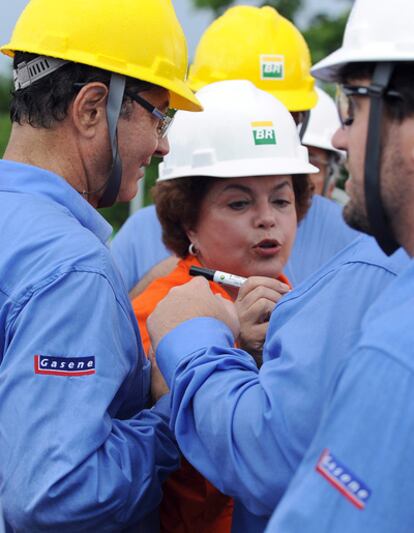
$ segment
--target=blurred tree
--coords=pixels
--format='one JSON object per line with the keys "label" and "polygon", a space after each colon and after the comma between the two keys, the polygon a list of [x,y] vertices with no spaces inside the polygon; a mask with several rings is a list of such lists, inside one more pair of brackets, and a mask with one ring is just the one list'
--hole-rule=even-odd
{"label": "blurred tree", "polygon": [[[258,2],[258,5],[270,5],[274,7],[284,16],[293,21],[303,5],[303,0],[269,0],[267,1]],[[220,15],[229,7],[234,4],[234,0],[192,0],[195,7],[201,9],[209,9],[213,11],[215,17]]]}
{"label": "blurred tree", "polygon": [[344,31],[347,19],[349,14],[349,10],[347,10],[336,17],[332,17],[322,13],[315,16],[311,21],[307,29],[302,32],[310,48],[313,64],[319,61],[341,46]]}
{"label": "blurred tree", "polygon": [[12,87],[11,78],[0,75],[0,113],[8,113]]}
{"label": "blurred tree", "polygon": [[[159,158],[152,158],[151,164],[147,168],[145,173],[144,190],[143,206],[149,205],[153,203],[153,197],[152,199],[151,189],[155,183],[155,182],[158,177],[158,166],[161,161]],[[141,187],[144,185],[140,181],[139,186]]]}
{"label": "blurred tree", "polygon": [[0,158],[3,155],[7,142],[10,132],[11,126],[9,116],[9,108],[11,85],[11,79],[1,76],[0,77]]}
{"label": "blurred tree", "polygon": [[232,3],[233,5],[234,0],[192,0],[195,7],[199,9],[208,9],[213,11],[215,17],[221,15]]}
{"label": "blurred tree", "polygon": [[11,126],[9,116],[7,113],[0,112],[0,158],[2,157],[7,144],[10,132]]}
{"label": "blurred tree", "polygon": [[302,0],[269,0],[267,1],[263,1],[260,5],[269,5],[277,9],[279,13],[293,22],[295,22],[297,16],[300,12],[303,7],[304,1]]}
{"label": "blurred tree", "polygon": [[110,223],[113,228],[113,232],[114,234],[118,231],[129,215],[129,203],[117,203],[111,207],[99,209],[100,214]]}

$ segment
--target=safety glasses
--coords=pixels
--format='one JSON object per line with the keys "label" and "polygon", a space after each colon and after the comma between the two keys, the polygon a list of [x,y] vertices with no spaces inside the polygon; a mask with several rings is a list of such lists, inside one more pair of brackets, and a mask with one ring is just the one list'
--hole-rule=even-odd
{"label": "safety glasses", "polygon": [[[168,130],[172,123],[174,116],[175,110],[171,109],[168,111],[169,115],[164,113],[145,99],[140,96],[129,91],[125,91],[125,95],[137,103],[148,111],[160,121],[157,127],[157,131],[160,138],[164,138],[167,134]],[[81,82],[77,82],[72,85],[77,89],[83,87],[88,83]]]}
{"label": "safety glasses", "polygon": [[[339,117],[342,127],[353,125],[352,124],[354,120],[355,106],[354,97],[358,97],[371,96],[375,91],[371,87],[363,86],[342,85],[338,85],[336,95],[336,103]],[[398,92],[393,90],[386,90],[383,96],[401,99],[403,99],[402,95]]]}
{"label": "safety glasses", "polygon": [[[126,95],[145,109],[159,120],[157,131],[160,138],[165,138],[170,127],[172,123],[174,117],[164,113],[145,99],[140,96],[129,91],[124,92]],[[173,113],[173,110],[170,111]]]}

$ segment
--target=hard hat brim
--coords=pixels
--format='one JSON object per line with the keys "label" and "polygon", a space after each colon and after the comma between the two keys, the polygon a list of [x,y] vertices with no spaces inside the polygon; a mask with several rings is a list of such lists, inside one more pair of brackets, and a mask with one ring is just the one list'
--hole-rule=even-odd
{"label": "hard hat brim", "polygon": [[389,43],[385,46],[381,43],[371,43],[368,45],[364,45],[364,49],[350,48],[346,48],[342,47],[337,50],[313,66],[311,72],[314,77],[320,80],[328,82],[337,82],[340,69],[348,63],[393,61],[414,61],[412,50],[394,50]]}
{"label": "hard hat brim", "polygon": [[[108,65],[108,69],[102,69],[112,72],[152,83],[168,90],[171,98],[170,106],[175,109],[190,111],[202,111],[203,107],[186,82],[179,79],[173,79],[169,80],[164,77],[157,77],[148,69],[124,65],[118,68],[116,64]],[[9,43],[0,47],[0,52],[10,57],[14,57],[14,53],[17,49],[12,49]],[[77,61],[92,67],[103,68],[101,64],[93,64],[93,60],[87,62]],[[70,57],[65,57],[65,54],[62,54],[57,58],[73,62]],[[30,53],[37,53],[40,55],[49,55],[42,51],[33,51],[33,48]],[[22,49],[18,51],[24,52],[25,50]],[[54,57],[50,53],[50,57]]]}
{"label": "hard hat brim", "polygon": [[310,135],[306,136],[307,131],[304,137],[302,140],[302,144],[305,146],[315,147],[330,151],[342,155],[344,154],[344,151],[336,149],[332,144],[327,142],[326,139],[321,136],[315,135]]}
{"label": "hard hat brim", "polygon": [[173,179],[184,177],[200,176],[224,178],[229,178],[253,176],[287,175],[304,174],[312,174],[320,172],[318,168],[305,161],[298,161],[298,159],[288,158],[268,158],[266,159],[256,159],[233,161],[226,161],[218,162],[214,165],[210,165],[206,167],[194,167],[190,166],[176,167],[170,170],[166,167],[165,162],[162,162],[159,167],[159,176],[158,181]]}
{"label": "hard hat brim", "polygon": [[[296,90],[279,90],[261,89],[264,90],[281,101],[290,112],[307,111],[315,107],[318,100],[317,94],[313,87],[309,90],[300,89]],[[190,77],[188,83],[192,90],[196,92],[204,87],[206,83]],[[227,77],[226,79],[220,81],[228,81]]]}

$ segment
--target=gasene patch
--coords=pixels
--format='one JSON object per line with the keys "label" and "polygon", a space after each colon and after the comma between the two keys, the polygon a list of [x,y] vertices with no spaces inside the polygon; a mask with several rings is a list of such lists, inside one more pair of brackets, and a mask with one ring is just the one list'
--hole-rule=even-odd
{"label": "gasene patch", "polygon": [[34,370],[35,374],[51,375],[58,376],[82,376],[91,375],[96,373],[95,366],[95,356],[83,357],[60,357],[48,355],[41,355],[39,354],[34,356]]}
{"label": "gasene patch", "polygon": [[326,448],[321,455],[316,466],[316,471],[320,474],[336,489],[355,506],[359,509],[363,510],[372,492],[365,483],[359,478],[346,466],[340,461]]}

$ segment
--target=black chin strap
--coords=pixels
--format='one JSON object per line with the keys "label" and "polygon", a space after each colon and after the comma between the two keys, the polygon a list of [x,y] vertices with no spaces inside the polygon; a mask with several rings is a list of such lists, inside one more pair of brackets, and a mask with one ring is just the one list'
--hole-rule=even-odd
{"label": "black chin strap", "polygon": [[113,160],[110,175],[105,185],[104,191],[98,203],[99,208],[112,206],[115,202],[118,195],[121,183],[122,169],[122,163],[118,152],[117,139],[117,125],[121,110],[125,87],[125,77],[117,74],[112,74],[109,89],[107,108],[107,114],[108,128],[112,152],[112,156]]}
{"label": "black chin strap", "polygon": [[385,212],[381,196],[380,183],[381,149],[381,128],[383,101],[383,95],[389,84],[393,71],[394,67],[393,63],[378,63],[374,71],[372,82],[370,86],[370,106],[369,125],[366,148],[365,161],[365,197],[367,213],[370,226],[374,236],[382,249],[387,255],[391,255],[399,246],[395,239]]}
{"label": "black chin strap", "polygon": [[310,111],[308,110],[303,113],[303,121],[301,124],[299,134],[300,141],[302,142],[303,138],[305,134],[309,123],[310,117]]}

